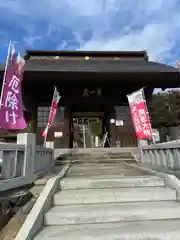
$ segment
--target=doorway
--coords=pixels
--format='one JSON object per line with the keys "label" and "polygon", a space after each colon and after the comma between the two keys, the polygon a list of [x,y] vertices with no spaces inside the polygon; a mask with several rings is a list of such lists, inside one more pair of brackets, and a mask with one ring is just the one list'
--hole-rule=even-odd
{"label": "doorway", "polygon": [[82,117],[74,116],[72,119],[73,144],[73,148],[91,148],[100,147],[102,144],[103,137],[105,132],[105,124],[104,117],[94,117],[84,116]]}

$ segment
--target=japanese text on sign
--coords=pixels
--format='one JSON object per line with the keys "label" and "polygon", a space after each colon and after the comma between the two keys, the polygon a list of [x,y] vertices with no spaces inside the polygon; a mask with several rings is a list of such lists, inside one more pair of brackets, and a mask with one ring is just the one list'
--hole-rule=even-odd
{"label": "japanese text on sign", "polygon": [[134,93],[128,96],[128,101],[129,101],[132,119],[136,134],[138,139],[151,139],[152,137],[152,132],[151,125],[148,113],[147,111],[146,102],[143,95],[143,90],[141,90],[139,91]]}
{"label": "japanese text on sign", "polygon": [[130,106],[131,109],[131,113],[133,122],[137,137],[140,139],[147,139],[152,137],[152,133],[151,126],[148,114],[146,110],[146,107],[144,102],[140,102],[142,103],[135,104]]}
{"label": "japanese text on sign", "polygon": [[11,80],[8,85],[8,90],[5,96],[5,119],[7,123],[12,122],[12,124],[16,124],[16,122],[18,115],[18,99],[17,95],[19,94],[19,86],[20,82],[19,78],[17,78],[14,74]]}

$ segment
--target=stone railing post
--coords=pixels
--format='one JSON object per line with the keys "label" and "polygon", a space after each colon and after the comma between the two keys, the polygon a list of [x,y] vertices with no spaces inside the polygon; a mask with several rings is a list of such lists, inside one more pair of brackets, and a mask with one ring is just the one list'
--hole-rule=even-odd
{"label": "stone railing post", "polygon": [[21,133],[17,135],[17,144],[24,144],[25,146],[24,162],[23,175],[24,176],[30,176],[34,174],[34,165],[36,150],[36,135],[31,133]]}

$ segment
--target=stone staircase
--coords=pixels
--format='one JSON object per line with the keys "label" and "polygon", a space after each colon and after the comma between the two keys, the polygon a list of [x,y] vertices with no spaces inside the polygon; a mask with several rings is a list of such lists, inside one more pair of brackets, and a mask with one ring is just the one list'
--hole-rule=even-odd
{"label": "stone staircase", "polygon": [[[52,207],[44,216],[44,228],[35,236],[34,240],[68,240],[72,239],[85,240],[145,240],[180,240],[180,203],[176,202],[176,191],[169,188],[165,187],[164,180],[160,178],[135,169],[125,164],[126,161],[134,161],[130,154],[124,154],[111,158],[104,155],[104,158],[90,155],[86,156],[78,155],[72,157],[77,161],[73,161],[66,178],[60,181],[60,190],[53,196]],[[61,164],[70,160],[65,159]]]}
{"label": "stone staircase", "polygon": [[67,154],[60,158],[56,160],[59,164],[67,164],[71,162],[73,162],[77,164],[91,163],[95,164],[96,163],[118,163],[123,161],[128,162],[135,162],[134,157],[133,157],[131,152],[120,152],[102,151],[104,150],[97,151],[97,149],[92,149],[91,152],[84,152],[84,153],[79,151],[75,152],[70,153],[72,154]]}

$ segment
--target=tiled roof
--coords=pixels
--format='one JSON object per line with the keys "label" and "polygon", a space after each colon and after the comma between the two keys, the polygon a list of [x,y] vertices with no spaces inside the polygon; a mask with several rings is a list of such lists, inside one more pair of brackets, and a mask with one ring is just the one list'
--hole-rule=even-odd
{"label": "tiled roof", "polygon": [[[178,69],[168,65],[155,62],[148,61],[148,57],[146,51],[132,52],[113,52],[81,51],[27,51],[26,53],[27,61],[25,67],[25,71],[30,72],[67,72],[107,72],[124,73],[128,72],[137,73],[148,72],[153,73],[178,73]],[[0,71],[4,71],[4,65],[0,65]],[[87,61],[85,58],[85,55],[89,57]]]}

